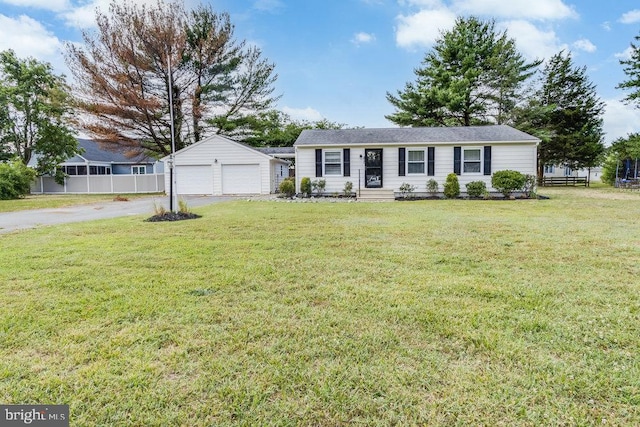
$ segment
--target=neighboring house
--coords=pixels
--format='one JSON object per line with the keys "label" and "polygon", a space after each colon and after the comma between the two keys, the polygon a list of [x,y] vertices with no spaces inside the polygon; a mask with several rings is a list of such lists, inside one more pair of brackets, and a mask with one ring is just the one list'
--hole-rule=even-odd
{"label": "neighboring house", "polygon": [[[163,164],[155,159],[141,154],[130,156],[123,150],[116,151],[104,149],[95,141],[80,138],[77,143],[83,152],[68,159],[58,166],[67,176],[63,185],[57,184],[52,177],[47,176],[39,177],[32,189],[32,193],[135,193],[158,192],[164,191]],[[37,159],[35,158],[29,163],[34,167]]]}
{"label": "neighboring house", "polygon": [[575,170],[567,166],[559,165],[544,165],[543,177],[548,178],[576,177],[587,178],[588,183],[589,182],[601,181],[602,169],[600,166],[589,168]]}
{"label": "neighboring house", "polygon": [[323,130],[304,130],[294,145],[296,152],[296,190],[300,192],[300,180],[306,176],[312,180],[325,179],[327,193],[341,193],[346,182],[350,181],[360,197],[372,189],[380,189],[390,193],[397,192],[403,183],[414,185],[417,192],[425,192],[427,180],[436,179],[441,192],[448,173],[458,174],[461,191],[465,193],[465,184],[474,181],[484,181],[489,191],[495,190],[491,187],[491,176],[493,172],[509,169],[532,175],[536,174],[538,138],[505,125],[460,127],[357,129]]}
{"label": "neighboring house", "polygon": [[[254,148],[219,135],[214,135],[180,150],[175,153],[174,181],[176,194],[205,195],[245,194],[268,194],[276,192],[279,184],[283,179],[289,176],[289,161],[277,157]],[[170,182],[169,155],[161,159],[165,164],[165,187],[168,191]]]}

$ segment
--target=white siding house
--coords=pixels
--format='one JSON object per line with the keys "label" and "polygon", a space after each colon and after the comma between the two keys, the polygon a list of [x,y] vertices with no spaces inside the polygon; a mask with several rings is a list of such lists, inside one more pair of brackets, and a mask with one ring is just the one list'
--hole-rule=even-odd
{"label": "white siding house", "polygon": [[403,183],[414,185],[417,193],[426,191],[426,181],[436,179],[441,191],[447,175],[454,172],[458,175],[461,191],[464,192],[466,184],[472,181],[484,181],[491,192],[491,174],[496,171],[509,169],[532,175],[536,174],[538,139],[508,126],[496,126],[417,128],[314,130],[304,130],[294,145],[296,152],[296,189],[300,192],[300,180],[306,176],[312,180],[325,179],[327,193],[342,192],[346,182],[350,181],[358,194],[369,189],[381,189],[397,192]]}
{"label": "white siding house", "polygon": [[[261,152],[251,147],[224,137],[216,135],[205,139],[176,152],[174,169],[176,190],[176,194],[195,195],[269,194],[276,191],[280,182],[288,176],[289,162]],[[169,156],[162,159],[165,164],[165,188],[167,192],[170,187]]]}

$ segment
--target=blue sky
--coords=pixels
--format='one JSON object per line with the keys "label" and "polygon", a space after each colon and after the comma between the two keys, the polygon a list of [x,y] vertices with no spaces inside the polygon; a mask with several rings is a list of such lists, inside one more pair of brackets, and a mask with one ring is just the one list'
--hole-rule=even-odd
{"label": "blue sky", "polygon": [[[628,57],[630,44],[640,33],[640,4],[635,0],[585,0],[579,1],[553,0],[208,0],[215,10],[229,12],[236,29],[236,38],[261,47],[265,58],[275,63],[278,76],[276,92],[282,96],[277,107],[297,119],[318,120],[323,118],[350,126],[381,127],[394,126],[383,117],[393,111],[384,94],[402,89],[406,82],[416,80],[413,72],[442,30],[450,29],[456,16],[474,15],[484,19],[495,19],[498,29],[506,29],[525,57],[546,59],[562,49],[571,51],[576,65],[587,67],[587,73],[607,107],[604,118],[607,143],[630,132],[640,132],[640,109],[620,103],[625,93],[614,88],[625,78],[619,59]],[[67,73],[62,56],[62,44],[66,41],[79,41],[81,30],[91,30],[96,6],[106,11],[110,0],[0,0],[0,50],[12,48],[21,56],[31,56],[51,62],[58,71]],[[155,0],[132,0],[140,2]]]}

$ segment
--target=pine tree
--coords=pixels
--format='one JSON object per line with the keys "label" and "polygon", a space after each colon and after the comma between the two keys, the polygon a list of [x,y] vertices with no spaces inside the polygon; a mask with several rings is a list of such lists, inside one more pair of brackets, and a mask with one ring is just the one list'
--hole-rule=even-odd
{"label": "pine tree", "polygon": [[550,59],[543,70],[539,88],[528,101],[526,106],[519,110],[515,126],[540,137],[542,141],[538,149],[538,177],[542,177],[544,165],[549,164],[565,165],[575,169],[592,167],[598,164],[604,151],[602,121],[604,104],[597,95],[595,85],[589,81],[585,67],[574,67],[571,55],[560,52]]}
{"label": "pine tree", "polygon": [[[631,43],[631,56],[629,60],[620,60],[620,64],[625,65],[624,70],[629,79],[619,84],[616,88],[626,90],[632,90],[624,99],[624,101],[630,104],[636,104],[636,108],[640,108],[640,46]],[[640,42],[640,36],[636,36],[635,40]]]}
{"label": "pine tree", "polygon": [[403,91],[398,91],[397,96],[387,92],[387,100],[396,107],[396,112],[387,116],[390,121],[403,126],[465,126],[494,123],[499,124],[508,122],[519,97],[518,91],[522,85],[534,72],[540,61],[528,63],[517,50],[513,39],[508,38],[506,31],[500,33],[496,31],[494,21],[484,22],[474,17],[457,19],[453,29],[443,34],[432,50],[426,54],[421,67],[415,70],[417,77],[416,83],[407,83]]}

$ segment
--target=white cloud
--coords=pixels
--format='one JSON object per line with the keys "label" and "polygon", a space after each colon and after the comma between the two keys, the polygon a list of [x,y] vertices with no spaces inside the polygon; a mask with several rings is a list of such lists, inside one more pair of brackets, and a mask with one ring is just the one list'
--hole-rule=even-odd
{"label": "white cloud", "polygon": [[453,27],[456,17],[454,13],[446,9],[439,9],[437,10],[423,10],[409,16],[399,15],[396,19],[398,25],[396,31],[396,44],[404,48],[411,48],[419,46],[431,46],[440,35],[442,30],[447,30]]}
{"label": "white cloud", "polygon": [[39,22],[30,17],[23,15],[13,18],[0,14],[0,50],[13,49],[19,57],[24,58],[29,57],[33,57],[41,61],[51,62],[54,66],[61,61],[61,54],[62,43],[54,34],[50,32]]}
{"label": "white cloud", "polygon": [[623,60],[629,60],[632,58],[633,48],[630,46],[622,52],[616,53],[613,55],[617,58]]}
{"label": "white cloud", "polygon": [[499,22],[498,27],[502,27],[507,29],[508,36],[515,39],[519,51],[526,57],[530,59],[547,59],[562,50],[569,47],[565,44],[560,44],[556,33],[552,30],[545,31],[538,28],[529,22],[521,20],[514,20],[500,23]]}
{"label": "white cloud", "polygon": [[608,144],[621,137],[626,137],[629,133],[640,132],[640,109],[634,108],[633,106],[624,104],[620,99],[610,99],[604,101],[606,105],[605,112],[603,118],[603,127],[606,134],[605,139]]}
{"label": "white cloud", "polygon": [[[95,19],[97,9],[104,13],[108,13],[111,0],[94,0],[77,7],[71,8],[63,12],[59,13],[59,15],[65,22],[67,26],[76,28],[85,29],[95,27],[96,24]],[[127,0],[127,3],[132,4],[137,4],[141,5],[145,4],[153,6],[157,4],[154,0]]]}
{"label": "white cloud", "polygon": [[632,24],[640,22],[640,9],[636,9],[625,13],[622,16],[619,20],[621,23],[628,24]]}
{"label": "white cloud", "polygon": [[571,45],[575,48],[575,49],[584,51],[590,53],[594,53],[597,49],[597,48],[590,40],[586,39],[580,39],[576,41]]}
{"label": "white cloud", "polygon": [[322,120],[324,118],[321,113],[314,109],[310,107],[305,108],[301,109],[293,108],[285,106],[282,109],[283,112],[289,115],[292,119],[297,120],[304,120],[313,122]]}
{"label": "white cloud", "polygon": [[61,11],[66,9],[70,6],[67,0],[2,0],[1,2],[12,5],[20,7],[25,7],[41,9],[53,11]]}
{"label": "white cloud", "polygon": [[555,20],[569,18],[574,18],[578,16],[574,9],[568,6],[561,0],[454,0],[453,7],[457,12],[467,14],[489,15],[496,17],[515,19],[521,18],[543,20]]}
{"label": "white cloud", "polygon": [[262,11],[270,12],[274,12],[284,7],[284,3],[280,0],[256,0],[253,5],[253,8]]}
{"label": "white cloud", "polygon": [[601,26],[605,31],[611,31],[611,26],[609,21],[606,21],[602,23]]}
{"label": "white cloud", "polygon": [[360,32],[355,34],[351,41],[353,43],[356,45],[366,44],[374,42],[376,39],[375,35],[373,34],[362,32]]}

